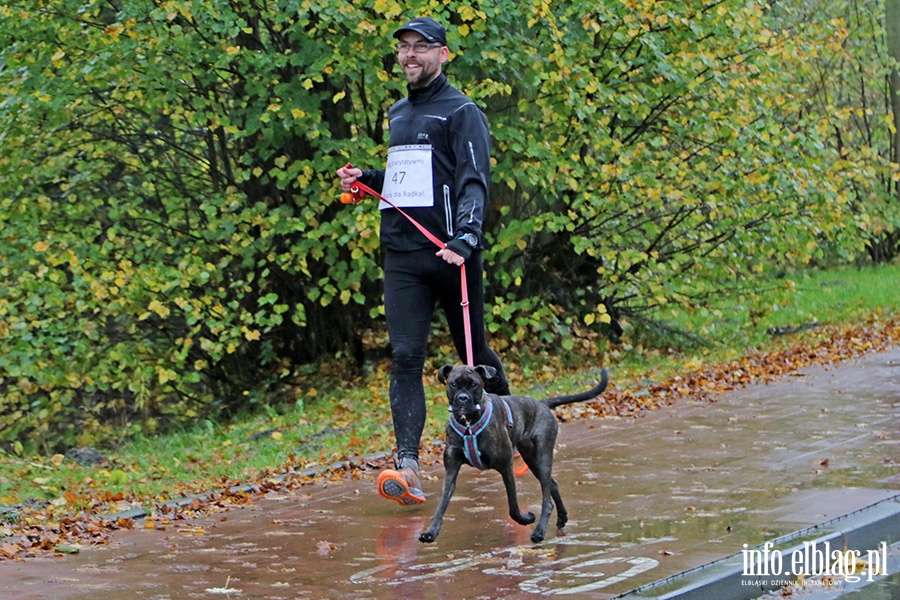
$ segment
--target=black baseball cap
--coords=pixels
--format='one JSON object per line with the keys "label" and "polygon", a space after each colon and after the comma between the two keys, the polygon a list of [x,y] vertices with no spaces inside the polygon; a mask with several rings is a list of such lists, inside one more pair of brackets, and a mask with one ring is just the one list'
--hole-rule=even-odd
{"label": "black baseball cap", "polygon": [[402,34],[408,31],[412,31],[421,35],[429,42],[439,42],[443,45],[446,45],[446,30],[442,25],[433,19],[428,17],[418,17],[409,21],[394,33],[393,37],[399,39]]}

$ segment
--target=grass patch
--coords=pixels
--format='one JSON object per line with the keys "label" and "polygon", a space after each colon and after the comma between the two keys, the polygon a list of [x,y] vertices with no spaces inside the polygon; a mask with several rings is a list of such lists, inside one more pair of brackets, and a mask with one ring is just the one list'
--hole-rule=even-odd
{"label": "grass patch", "polygon": [[655,313],[652,322],[636,320],[628,324],[633,342],[620,350],[613,350],[609,359],[618,369],[620,377],[643,373],[654,377],[671,376],[686,367],[694,368],[703,363],[721,363],[759,352],[776,351],[796,342],[796,336],[801,335],[810,344],[824,334],[823,326],[862,324],[879,315],[887,318],[900,314],[900,295],[896,291],[900,276],[900,264],[875,267],[855,268],[848,267],[826,270],[802,270],[760,282],[755,288],[727,297],[718,298],[703,306],[670,305]]}
{"label": "grass patch", "polygon": [[[327,465],[357,451],[364,453],[379,447],[389,449],[393,442],[388,401],[384,391],[370,389],[368,385],[345,385],[331,393],[320,395],[316,388],[307,384],[299,388],[300,397],[292,405],[275,408],[269,407],[257,414],[245,414],[226,424],[205,420],[186,430],[156,437],[135,439],[108,453],[104,463],[94,466],[82,466],[60,455],[51,457],[0,455],[0,503],[8,505],[35,499],[57,502],[62,506],[67,492],[77,497],[94,495],[100,492],[123,497],[132,503],[145,505],[239,483],[254,481],[291,469],[299,470],[316,465]],[[374,383],[387,375],[373,374],[370,378]]]}
{"label": "grass patch", "polygon": [[[332,463],[350,456],[364,456],[391,451],[394,444],[387,391],[390,364],[383,359],[364,375],[342,361],[327,362],[299,377],[286,395],[293,401],[243,415],[228,422],[203,421],[188,429],[158,437],[135,440],[108,452],[104,463],[92,467],[81,466],[63,456],[21,456],[0,453],[0,504],[9,506],[38,501],[52,502],[58,515],[92,507],[101,511],[133,505],[149,507],[155,502],[262,479],[283,472]],[[900,265],[799,272],[761,283],[759,288],[702,306],[666,306],[653,319],[624,322],[627,343],[617,348],[595,338],[580,340],[571,351],[503,353],[513,390],[539,397],[579,391],[592,385],[601,364],[611,368],[614,384],[621,389],[641,386],[705,364],[723,363],[758,352],[777,350],[800,340],[809,344],[827,333],[817,325],[862,324],[876,318],[889,319],[900,315],[900,294],[896,293]],[[424,440],[441,438],[445,420],[444,393],[434,377],[426,377],[429,418]],[[426,372],[434,372],[448,355],[448,348],[436,342]],[[92,498],[112,497],[115,501],[99,508]]]}

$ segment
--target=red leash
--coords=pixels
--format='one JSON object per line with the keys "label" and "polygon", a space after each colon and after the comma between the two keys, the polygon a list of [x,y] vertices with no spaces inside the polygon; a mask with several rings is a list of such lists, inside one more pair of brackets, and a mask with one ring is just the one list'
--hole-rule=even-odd
{"label": "red leash", "polygon": [[[397,210],[429,240],[442,250],[447,245],[434,235],[407,213],[379,193],[361,182],[357,181],[351,189],[352,200],[345,201],[344,194],[340,195],[342,203],[358,202],[364,199],[367,194],[382,201]],[[467,364],[474,367],[471,329],[465,263],[460,268],[461,290],[461,303],[463,315]],[[345,168],[352,168],[352,164],[348,163]]]}

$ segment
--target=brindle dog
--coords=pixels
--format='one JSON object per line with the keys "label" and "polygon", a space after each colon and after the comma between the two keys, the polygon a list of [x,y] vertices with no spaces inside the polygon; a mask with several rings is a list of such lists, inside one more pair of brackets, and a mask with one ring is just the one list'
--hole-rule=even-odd
{"label": "brindle dog", "polygon": [[442,494],[430,526],[419,538],[421,542],[433,542],[439,535],[444,514],[455,490],[457,477],[463,464],[500,472],[506,489],[510,517],[519,524],[528,525],[536,520],[532,512],[522,513],[518,505],[514,472],[512,462],[514,452],[518,450],[525,462],[540,482],[542,493],[542,506],[540,518],[530,538],[535,543],[543,541],[554,502],[557,509],[557,528],[565,527],[568,517],[557,483],[551,476],[554,449],[558,431],[558,423],[551,409],[564,404],[585,401],[596,397],[604,391],[608,383],[608,372],[603,368],[600,383],[588,392],[537,401],[524,396],[498,396],[484,392],[484,382],[497,375],[493,367],[481,365],[475,367],[446,365],[439,370],[438,379],[446,385],[451,414],[446,430],[446,442],[443,456],[445,472]]}

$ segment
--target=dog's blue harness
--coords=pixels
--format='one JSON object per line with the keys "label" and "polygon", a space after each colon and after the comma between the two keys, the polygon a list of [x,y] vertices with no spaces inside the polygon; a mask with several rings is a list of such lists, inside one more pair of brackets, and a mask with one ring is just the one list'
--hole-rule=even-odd
{"label": "dog's blue harness", "polygon": [[[449,422],[453,430],[462,437],[465,456],[468,462],[473,466],[481,470],[487,469],[488,467],[481,458],[478,446],[477,438],[487,427],[491,419],[493,412],[493,397],[485,395],[487,402],[486,410],[475,424],[469,427],[465,427],[457,421],[453,415],[450,416]],[[513,428],[513,419],[511,410],[506,400],[498,398],[501,402],[505,410],[508,427]]]}

